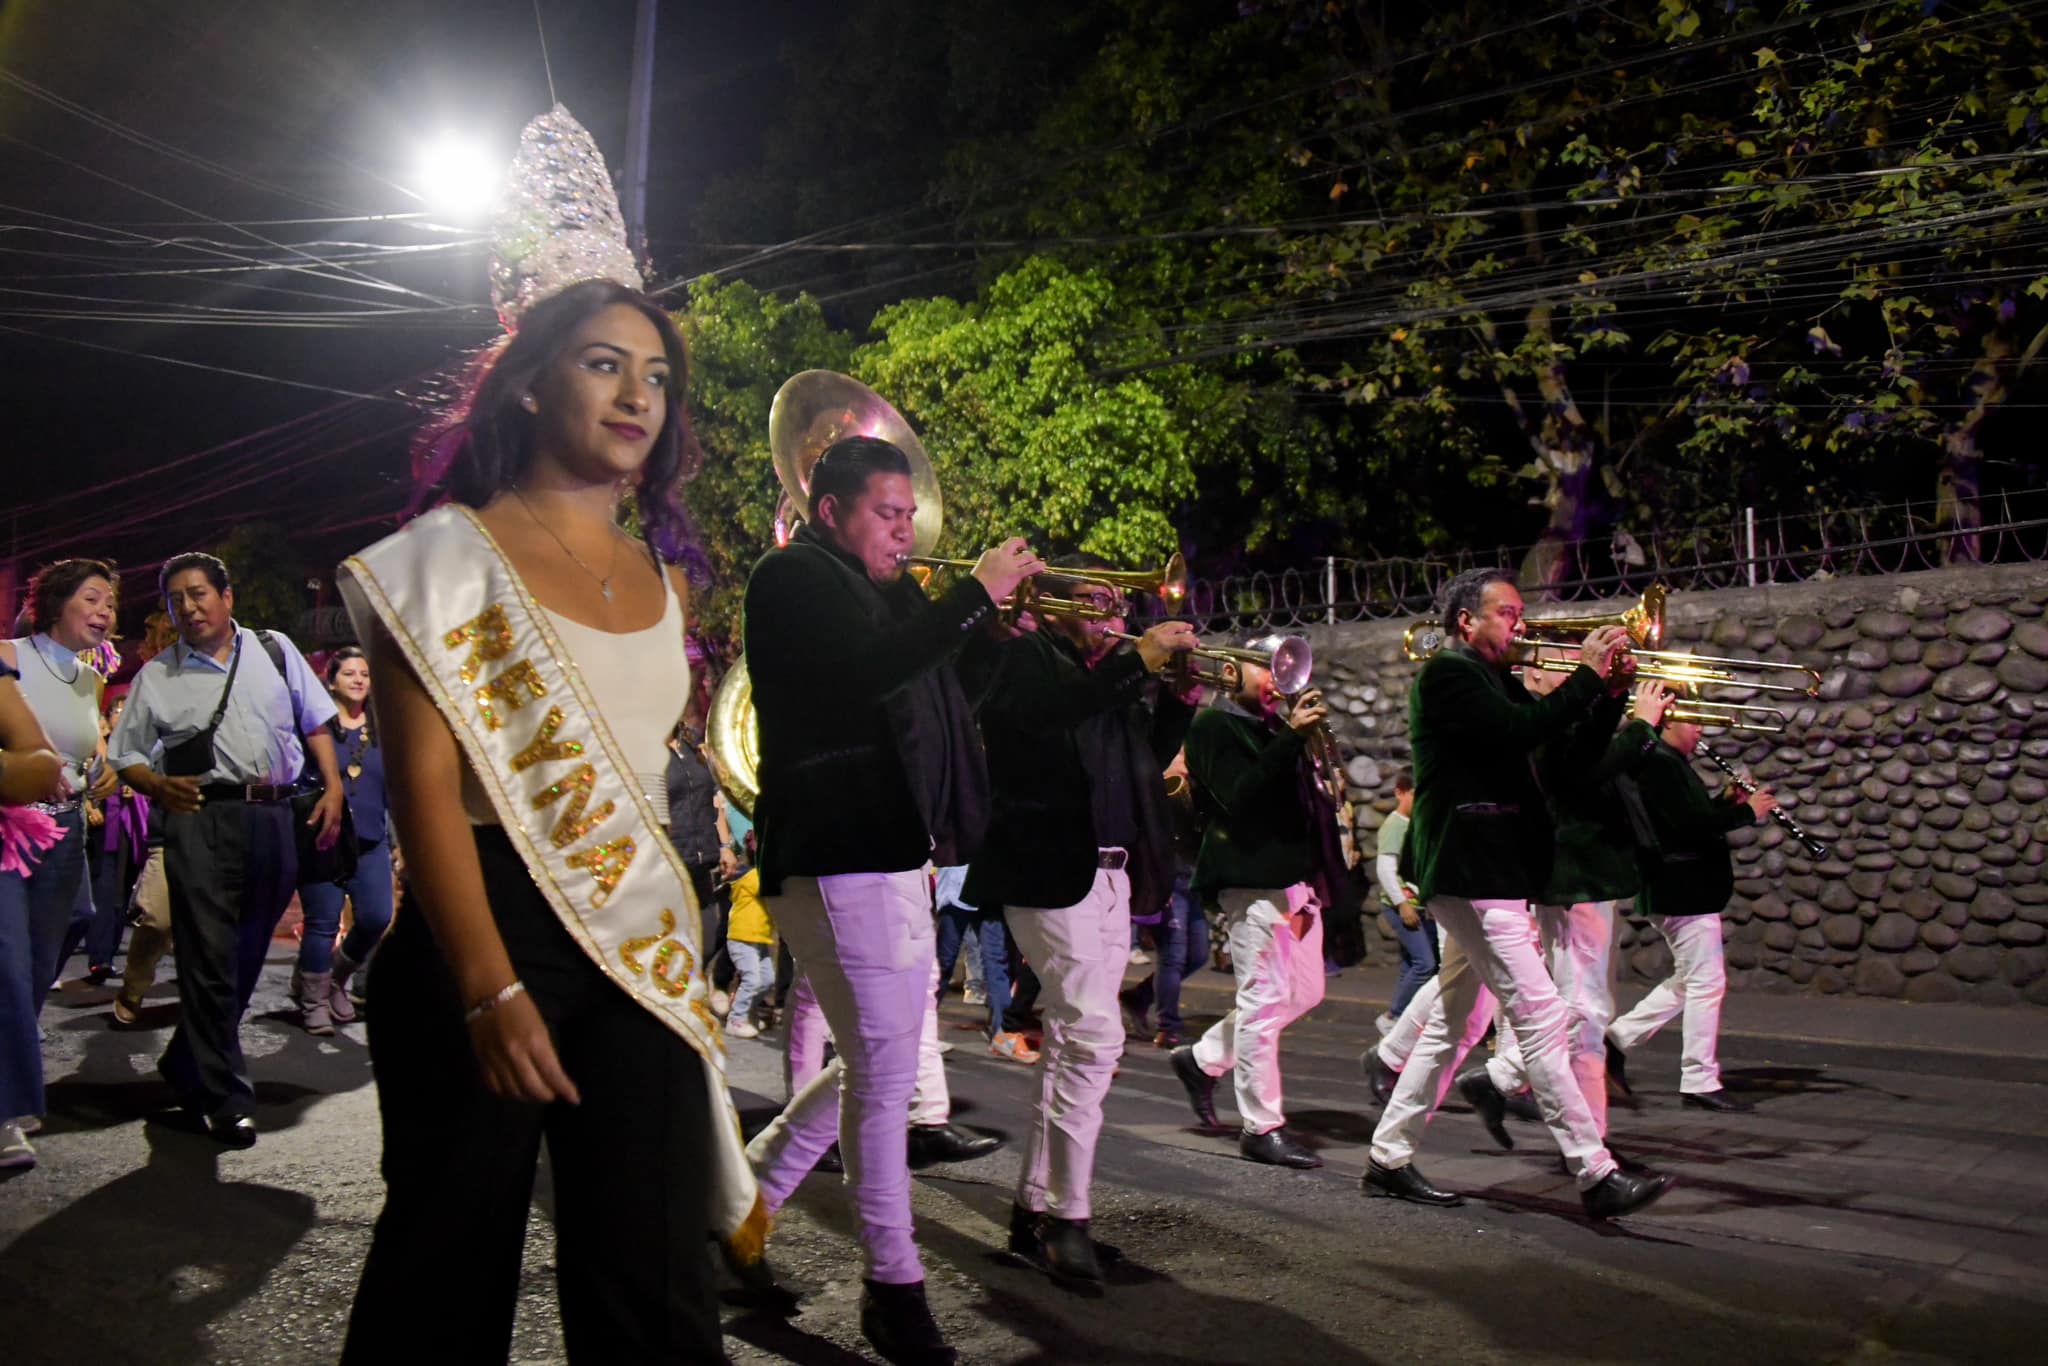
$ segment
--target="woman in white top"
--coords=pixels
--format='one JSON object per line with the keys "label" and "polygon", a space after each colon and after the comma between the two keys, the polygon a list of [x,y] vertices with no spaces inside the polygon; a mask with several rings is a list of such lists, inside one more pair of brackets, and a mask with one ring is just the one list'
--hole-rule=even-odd
{"label": "woman in white top", "polygon": [[[704,1186],[713,1117],[695,1055],[590,959],[551,909],[466,762],[462,745],[383,622],[366,638],[393,824],[408,865],[409,906],[384,941],[368,988],[369,1041],[383,1116],[387,1195],[352,1313],[343,1361],[364,1364],[445,1355],[467,1360],[503,1359],[510,1345],[527,1211],[539,1146],[545,1137],[554,1174],[561,1312],[571,1362],[723,1361]],[[686,532],[676,490],[702,459],[684,411],[685,348],[672,320],[641,293],[606,280],[575,284],[531,308],[450,421],[422,435],[427,500],[468,507],[551,623],[634,776],[659,799],[668,736],[689,694],[684,632],[688,579],[663,560]],[[618,525],[620,497],[634,491],[646,539],[634,539]]]}
{"label": "woman in white top", "polygon": [[56,821],[62,838],[43,852],[28,873],[0,870],[0,1000],[9,1008],[0,1011],[0,1125],[33,1127],[43,1112],[43,1081],[37,1018],[54,978],[85,875],[83,799],[101,799],[117,785],[118,778],[104,763],[98,704],[99,677],[80,657],[104,642],[114,625],[118,579],[110,565],[92,559],[68,559],[43,567],[29,583],[31,635],[0,643],[0,666],[19,677],[20,692],[63,764],[61,791],[37,807]]}

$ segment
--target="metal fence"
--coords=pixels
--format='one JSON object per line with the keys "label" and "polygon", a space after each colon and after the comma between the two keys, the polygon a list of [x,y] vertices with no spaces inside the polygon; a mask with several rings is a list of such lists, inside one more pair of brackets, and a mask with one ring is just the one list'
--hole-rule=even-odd
{"label": "metal fence", "polygon": [[[1905,503],[1790,513],[1748,512],[1736,522],[1636,533],[1620,530],[1596,541],[1558,542],[1542,548],[1556,572],[1547,590],[1528,592],[1531,600],[1570,600],[1634,595],[1656,581],[1677,592],[1894,574],[1955,564],[2037,562],[2048,558],[2048,488],[1989,494],[1978,503],[1982,523],[1974,526],[1940,503]],[[1485,566],[1521,571],[1536,546],[1476,550],[1442,558],[1327,559],[1297,568],[1191,580],[1185,612],[1208,630],[1283,628],[1412,617],[1430,613],[1445,582],[1464,569]]]}

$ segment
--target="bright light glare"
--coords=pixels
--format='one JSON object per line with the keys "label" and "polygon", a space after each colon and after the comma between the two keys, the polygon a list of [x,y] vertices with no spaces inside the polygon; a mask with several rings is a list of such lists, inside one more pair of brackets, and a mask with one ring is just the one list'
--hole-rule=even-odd
{"label": "bright light glare", "polygon": [[477,142],[446,133],[422,149],[418,164],[418,191],[433,209],[458,221],[471,222],[485,218],[493,210],[504,172],[504,163]]}

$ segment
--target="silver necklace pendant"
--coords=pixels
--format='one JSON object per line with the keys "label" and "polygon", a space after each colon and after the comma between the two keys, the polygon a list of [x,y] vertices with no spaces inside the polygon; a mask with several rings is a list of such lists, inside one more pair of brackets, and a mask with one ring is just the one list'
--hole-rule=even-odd
{"label": "silver necklace pendant", "polygon": [[600,588],[603,598],[608,601],[612,600],[613,596],[613,592],[609,579],[600,580]]}

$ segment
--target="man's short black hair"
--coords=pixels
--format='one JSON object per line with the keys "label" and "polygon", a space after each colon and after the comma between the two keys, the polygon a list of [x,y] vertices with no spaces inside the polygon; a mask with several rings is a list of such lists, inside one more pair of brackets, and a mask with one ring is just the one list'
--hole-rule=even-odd
{"label": "man's short black hair", "polygon": [[167,600],[169,582],[180,573],[196,569],[202,571],[217,593],[226,593],[231,585],[227,565],[217,557],[201,552],[186,552],[173,557],[165,562],[159,573],[159,595]]}
{"label": "man's short black hair", "polygon": [[866,491],[870,478],[877,473],[910,476],[910,461],[900,448],[882,439],[866,436],[853,436],[834,442],[815,462],[810,472],[808,516],[813,520],[818,519],[818,511],[825,497],[837,497],[843,504],[855,501]]}
{"label": "man's short black hair", "polygon": [[1463,612],[1479,613],[1486,586],[1496,583],[1514,584],[1514,573],[1498,567],[1470,569],[1455,576],[1444,589],[1442,624],[1447,636],[1453,640],[1460,639],[1458,616]]}
{"label": "man's short black hair", "polygon": [[1397,773],[1394,780],[1394,790],[1397,795],[1404,792],[1412,791],[1415,785],[1413,773],[1411,769],[1404,768]]}

